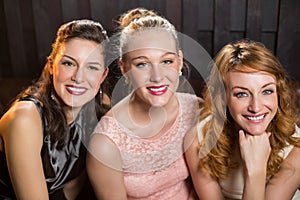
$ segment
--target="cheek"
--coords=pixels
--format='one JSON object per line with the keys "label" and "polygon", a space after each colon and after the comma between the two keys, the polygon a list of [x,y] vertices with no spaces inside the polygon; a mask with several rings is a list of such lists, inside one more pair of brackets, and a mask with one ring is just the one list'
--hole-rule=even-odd
{"label": "cheek", "polygon": [[71,79],[72,75],[72,72],[69,70],[67,70],[61,67],[56,67],[54,71],[53,77],[54,75],[54,81],[58,83],[63,82],[69,79]]}
{"label": "cheek", "polygon": [[278,109],[278,98],[276,97],[272,98],[268,103],[269,107],[276,113]]}
{"label": "cheek", "polygon": [[141,87],[145,85],[149,80],[150,78],[150,74],[149,72],[145,70],[145,71],[132,70],[129,72],[128,73],[130,81],[135,88]]}
{"label": "cheek", "polygon": [[227,100],[227,105],[230,113],[232,117],[233,117],[241,113],[242,111],[246,106],[242,104],[244,103],[241,101],[238,102],[233,99],[229,98]]}

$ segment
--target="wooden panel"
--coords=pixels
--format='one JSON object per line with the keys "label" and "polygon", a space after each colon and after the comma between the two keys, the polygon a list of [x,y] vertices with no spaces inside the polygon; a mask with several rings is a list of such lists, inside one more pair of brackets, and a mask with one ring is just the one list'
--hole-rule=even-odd
{"label": "wooden panel", "polygon": [[209,0],[199,0],[198,3],[198,18],[197,20],[193,19],[197,22],[198,22],[198,30],[203,31],[212,31],[214,23],[213,22],[214,5],[213,1]]}
{"label": "wooden panel", "polygon": [[77,19],[89,19],[90,17],[90,13],[89,2],[87,1],[69,0],[61,0],[62,16],[63,21],[64,23],[70,21]]}
{"label": "wooden panel", "polygon": [[13,76],[12,72],[11,71],[10,55],[8,50],[9,48],[6,25],[4,9],[3,1],[1,1],[0,4],[0,77],[4,78],[5,77],[9,77]]}
{"label": "wooden panel", "polygon": [[70,0],[33,0],[29,1],[19,0],[1,0],[0,5],[0,77],[26,77],[35,78],[41,71],[51,50],[51,45],[54,41],[57,29],[63,22],[81,18],[88,18],[99,21],[110,34],[114,33],[118,25],[116,21],[121,14],[130,9],[138,7],[153,9],[173,23],[178,31],[183,33],[194,39],[201,45],[213,56],[228,42],[246,37],[262,42],[276,54],[288,72],[295,79],[300,80],[300,74],[298,64],[300,60],[300,20],[298,20],[300,13],[300,1],[296,0],[281,1],[277,0],[166,0],[139,1],[135,0],[90,0],[86,1]]}
{"label": "wooden panel", "polygon": [[300,16],[300,2],[297,0],[290,0],[288,1],[280,1],[280,9],[281,7],[280,14],[279,24],[278,39],[277,52],[277,56],[287,70],[289,74],[292,79],[300,80],[300,70],[299,66],[300,60],[300,24],[299,20]]}
{"label": "wooden panel", "polygon": [[230,41],[231,41],[230,36],[230,15],[231,9],[230,5],[227,0],[216,0],[215,3],[215,14],[214,39],[214,54],[215,54],[226,44]]}
{"label": "wooden panel", "polygon": [[76,19],[81,18],[79,12],[80,8],[79,5],[79,1],[75,0],[61,0],[62,17],[62,21],[65,22],[67,22]]}
{"label": "wooden panel", "polygon": [[20,2],[17,0],[4,0],[4,10],[7,22],[6,24],[7,28],[7,32],[11,62],[12,72],[15,77],[19,77],[26,76],[27,71],[26,64],[26,55],[25,50],[24,37],[22,23],[22,18],[21,13]]}
{"label": "wooden panel", "polygon": [[36,70],[41,70],[46,62],[47,57],[50,53],[51,49],[51,45],[54,41],[58,27],[63,23],[60,2],[59,0],[44,1],[36,0],[32,0],[33,14],[35,27],[36,43],[37,45],[39,69]]}
{"label": "wooden panel", "polygon": [[[175,27],[177,31],[182,32],[182,21],[183,17],[182,10],[182,1],[180,0],[174,0],[170,1],[165,1],[165,17],[172,22]],[[170,9],[171,8],[173,9]]]}
{"label": "wooden panel", "polygon": [[117,4],[117,0],[104,1],[94,0],[90,0],[90,4],[91,16],[92,19],[97,20],[101,23],[108,32],[112,32],[114,29],[114,27],[112,21],[115,17],[115,16],[121,14],[115,9],[118,7]]}
{"label": "wooden panel", "polygon": [[183,9],[182,15],[183,13],[183,19],[182,32],[190,37],[191,37],[196,40],[197,40],[198,35],[197,30],[198,32],[198,24],[197,19],[199,19],[198,14],[199,14],[199,10],[198,1],[192,0],[183,0],[183,5],[182,11]]}
{"label": "wooden panel", "polygon": [[27,69],[26,73],[24,73],[24,77],[38,77],[40,73],[40,72],[36,70],[39,66],[37,64],[38,57],[38,53],[36,47],[36,36],[34,33],[34,22],[33,17],[32,6],[31,1],[20,1],[21,14],[22,18],[22,25],[23,31],[24,45],[26,60],[27,61],[25,65]]}
{"label": "wooden panel", "polygon": [[269,49],[275,54],[276,54],[276,33],[272,33],[272,32],[270,33],[262,33],[261,36],[261,42]]}
{"label": "wooden panel", "polygon": [[261,21],[262,13],[262,2],[259,0],[248,0],[247,9],[247,22],[246,37],[255,40],[260,41],[261,39],[261,35],[262,25]]}
{"label": "wooden panel", "polygon": [[230,5],[231,3],[230,21],[230,30],[233,31],[245,31],[246,15],[246,0],[231,0]]}
{"label": "wooden panel", "polygon": [[265,32],[276,32],[277,30],[278,19],[279,13],[279,0],[265,0],[263,1],[262,2],[262,31]]}

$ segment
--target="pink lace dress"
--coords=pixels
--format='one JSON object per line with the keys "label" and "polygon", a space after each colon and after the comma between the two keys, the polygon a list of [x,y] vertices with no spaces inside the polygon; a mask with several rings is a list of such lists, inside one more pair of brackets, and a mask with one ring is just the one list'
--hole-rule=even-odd
{"label": "pink lace dress", "polygon": [[196,113],[198,110],[198,105],[197,96],[185,93],[176,93],[179,103],[179,113],[175,121],[169,130],[159,138],[155,139],[150,139],[134,136],[125,126],[121,124],[114,118],[107,116],[103,116],[95,130],[95,133],[104,134],[113,141],[120,151],[122,159],[124,176],[124,181],[127,192],[128,199],[163,199],[182,200],[187,199],[191,190],[191,186],[188,181],[189,173],[184,156],[183,140],[185,135],[195,123],[196,119]]}

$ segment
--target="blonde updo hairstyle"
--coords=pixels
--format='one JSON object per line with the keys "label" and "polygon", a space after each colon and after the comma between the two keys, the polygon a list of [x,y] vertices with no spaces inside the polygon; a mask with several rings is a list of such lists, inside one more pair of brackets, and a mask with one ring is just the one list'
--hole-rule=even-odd
{"label": "blonde updo hairstyle", "polygon": [[145,9],[146,8],[136,8],[131,10],[130,10],[124,14],[119,18],[120,30],[121,28],[120,37],[120,55],[123,60],[125,60],[125,56],[127,51],[127,44],[129,40],[130,35],[134,34],[135,32],[142,31],[146,31],[154,28],[157,29],[166,31],[171,34],[171,35],[174,39],[175,44],[177,53],[179,52],[179,46],[178,37],[174,26],[166,19],[165,18],[158,15],[153,11]]}

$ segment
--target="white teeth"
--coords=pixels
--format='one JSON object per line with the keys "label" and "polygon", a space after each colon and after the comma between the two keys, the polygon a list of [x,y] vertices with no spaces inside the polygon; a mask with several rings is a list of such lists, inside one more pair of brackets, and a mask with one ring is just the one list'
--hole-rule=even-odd
{"label": "white teeth", "polygon": [[160,92],[166,89],[167,86],[162,86],[164,87],[154,88],[149,87],[148,89],[154,92]]}
{"label": "white teeth", "polygon": [[247,116],[247,119],[255,121],[263,119],[265,115],[260,115],[262,116],[255,117]]}
{"label": "white teeth", "polygon": [[70,90],[74,92],[79,93],[83,92],[86,90],[83,88],[79,88],[69,87]]}

